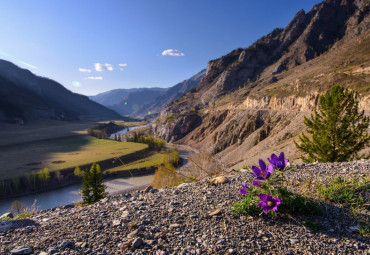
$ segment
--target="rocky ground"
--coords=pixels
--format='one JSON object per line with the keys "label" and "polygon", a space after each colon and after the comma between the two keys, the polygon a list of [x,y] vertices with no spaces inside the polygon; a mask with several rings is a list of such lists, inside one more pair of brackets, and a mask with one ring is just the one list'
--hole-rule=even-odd
{"label": "rocky ground", "polygon": [[[57,208],[40,214],[24,222],[23,227],[21,222],[0,225],[0,254],[169,254],[370,254],[369,239],[360,235],[356,227],[358,223],[340,208],[323,202],[324,214],[320,216],[300,217],[287,217],[272,219],[265,216],[238,216],[232,214],[231,206],[243,197],[237,193],[241,183],[250,176],[248,171],[227,176],[229,181],[223,184],[209,185],[210,179],[205,179],[201,181],[172,188],[144,190],[110,197],[91,206],[68,208]],[[339,175],[370,176],[370,161],[357,161],[357,162],[326,164],[308,164],[299,166],[289,174],[291,188],[299,190],[297,184],[312,179],[311,183],[327,180]],[[305,221],[310,221],[319,226],[319,230],[312,231],[304,226]]]}

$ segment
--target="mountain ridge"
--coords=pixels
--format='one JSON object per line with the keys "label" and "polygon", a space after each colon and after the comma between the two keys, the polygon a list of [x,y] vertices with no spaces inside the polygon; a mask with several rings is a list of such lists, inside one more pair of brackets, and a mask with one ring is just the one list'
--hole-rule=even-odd
{"label": "mountain ridge", "polygon": [[205,78],[200,83],[195,93],[187,94],[162,110],[156,123],[153,127],[153,131],[157,136],[170,142],[188,145],[220,157],[230,168],[253,162],[263,155],[268,147],[272,151],[282,147],[290,148],[287,152],[293,160],[298,159],[298,154],[291,142],[300,132],[304,131],[303,116],[309,114],[317,105],[319,95],[329,89],[332,84],[339,83],[344,86],[360,91],[362,108],[369,110],[370,79],[366,70],[370,69],[370,24],[369,5],[364,1],[327,0],[316,5],[307,13],[299,11],[285,29],[275,29],[267,35],[261,38],[247,48],[234,50],[222,57],[209,62]]}
{"label": "mountain ridge", "polygon": [[[57,82],[53,80],[35,75],[27,69],[23,69],[8,61],[0,60],[0,75],[1,79],[0,86],[0,93],[6,101],[14,103],[13,109],[18,108],[24,112],[24,115],[18,113],[19,116],[12,114],[9,117],[9,112],[3,115],[2,120],[14,121],[14,118],[32,118],[46,118],[64,120],[77,120],[81,118],[116,119],[122,118],[117,113],[103,106],[92,101],[86,96],[74,93],[70,91]],[[8,107],[3,105],[0,111],[5,112]],[[22,95],[23,100],[18,99],[18,95]],[[3,116],[8,115],[7,118]]]}

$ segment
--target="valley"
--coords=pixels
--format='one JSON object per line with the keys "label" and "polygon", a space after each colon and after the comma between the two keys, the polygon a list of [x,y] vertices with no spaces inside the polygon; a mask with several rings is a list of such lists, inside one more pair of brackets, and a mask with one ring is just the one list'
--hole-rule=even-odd
{"label": "valley", "polygon": [[0,254],[160,254],[370,254],[370,57],[370,0],[244,1],[114,1],[33,1],[4,1],[4,13],[0,17],[0,24],[7,24],[0,47],[0,111]]}

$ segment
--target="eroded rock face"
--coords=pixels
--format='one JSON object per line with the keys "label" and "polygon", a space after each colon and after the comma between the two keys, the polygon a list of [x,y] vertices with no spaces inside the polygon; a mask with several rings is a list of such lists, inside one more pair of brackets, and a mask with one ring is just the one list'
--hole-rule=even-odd
{"label": "eroded rock face", "polygon": [[173,142],[178,140],[182,138],[202,123],[202,119],[199,115],[195,114],[190,114],[188,115],[184,115],[176,116],[173,120],[158,124],[153,125],[153,132],[159,137],[164,140],[168,142]]}
{"label": "eroded rock face", "polygon": [[[265,144],[273,149],[289,139],[292,145],[292,138],[304,130],[303,116],[311,114],[317,106],[321,94],[338,81],[349,87],[356,83],[366,85],[366,78],[343,79],[339,77],[355,75],[366,77],[367,62],[353,71],[349,71],[342,76],[336,67],[351,65],[347,57],[341,62],[336,62],[326,74],[321,69],[317,70],[312,67],[316,65],[323,66],[333,64],[324,57],[330,55],[331,59],[336,59],[338,55],[348,56],[346,47],[355,41],[366,41],[369,36],[370,20],[370,6],[363,0],[327,0],[315,6],[307,14],[302,10],[298,12],[289,25],[283,29],[276,29],[245,49],[237,49],[218,59],[210,61],[207,67],[206,75],[200,83],[195,93],[187,94],[161,112],[160,119],[165,119],[170,114],[182,115],[169,123],[162,122],[153,129],[155,134],[167,141],[183,143],[211,153],[221,155],[223,160],[235,161],[243,159],[242,152],[254,156],[248,151],[256,149],[258,144]],[[366,111],[370,110],[369,96],[367,91],[360,99],[360,107]],[[190,113],[191,109],[200,110],[196,117],[185,117]],[[299,72],[305,72],[304,76],[300,76]],[[333,49],[325,54],[334,45]],[[322,81],[325,74],[326,80]],[[289,123],[294,119],[295,123]]]}

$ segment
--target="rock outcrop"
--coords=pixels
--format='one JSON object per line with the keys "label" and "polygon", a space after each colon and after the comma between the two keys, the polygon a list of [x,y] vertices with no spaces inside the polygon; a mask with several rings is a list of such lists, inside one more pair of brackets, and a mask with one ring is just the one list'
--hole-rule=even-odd
{"label": "rock outcrop", "polygon": [[[253,152],[263,153],[260,143],[275,149],[286,145],[294,156],[297,151],[291,146],[293,138],[304,130],[303,115],[309,115],[317,106],[320,95],[336,83],[360,91],[360,108],[370,112],[369,91],[370,78],[366,73],[370,51],[370,9],[367,1],[355,0],[327,0],[316,5],[307,13],[301,9],[286,28],[274,30],[245,49],[237,49],[218,59],[209,62],[205,75],[194,93],[188,93],[161,111],[158,123],[153,130],[156,135],[168,141],[186,144],[216,154],[224,159],[226,163],[232,165],[242,161],[249,157],[254,159]],[[197,120],[185,118],[191,112],[196,112]],[[164,121],[168,116],[172,116],[171,123]]]}

